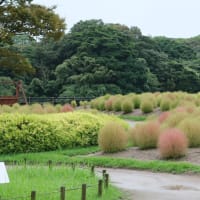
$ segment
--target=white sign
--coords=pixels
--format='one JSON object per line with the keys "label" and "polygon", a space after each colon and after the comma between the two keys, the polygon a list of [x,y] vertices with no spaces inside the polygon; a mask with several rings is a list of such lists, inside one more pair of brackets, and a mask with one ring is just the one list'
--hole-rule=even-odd
{"label": "white sign", "polygon": [[9,183],[9,179],[6,168],[4,162],[0,162],[0,184],[5,183]]}

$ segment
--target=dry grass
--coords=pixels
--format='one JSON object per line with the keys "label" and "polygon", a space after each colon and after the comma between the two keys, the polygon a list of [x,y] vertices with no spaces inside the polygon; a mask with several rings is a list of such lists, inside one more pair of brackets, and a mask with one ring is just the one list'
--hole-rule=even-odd
{"label": "dry grass", "polygon": [[162,158],[177,158],[185,155],[187,150],[188,142],[186,137],[180,130],[176,129],[169,129],[167,130],[166,130],[160,135],[158,143],[158,147]]}
{"label": "dry grass", "polygon": [[127,145],[127,138],[128,140],[127,134],[122,126],[121,126],[116,122],[111,122],[107,124],[106,124],[100,131],[98,138],[98,143],[103,152],[116,152],[125,149]]}

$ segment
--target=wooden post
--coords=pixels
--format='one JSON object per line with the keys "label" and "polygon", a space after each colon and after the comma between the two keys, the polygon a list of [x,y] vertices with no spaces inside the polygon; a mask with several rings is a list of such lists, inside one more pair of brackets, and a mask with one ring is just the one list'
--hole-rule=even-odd
{"label": "wooden post", "polygon": [[94,175],[94,166],[91,166],[91,174]]}
{"label": "wooden post", "polygon": [[31,194],[31,200],[36,200],[36,191],[32,191]]}
{"label": "wooden post", "polygon": [[109,178],[109,174],[105,174],[105,188],[107,189],[108,188]]}
{"label": "wooden post", "polygon": [[25,157],[24,160],[24,164],[26,168],[27,163],[27,159]]}
{"label": "wooden post", "polygon": [[52,169],[52,160],[49,160],[48,163],[49,169]]}
{"label": "wooden post", "polygon": [[86,200],[86,184],[82,184],[82,195],[81,200]]}
{"label": "wooden post", "polygon": [[101,197],[102,195],[102,188],[103,190],[102,185],[103,181],[101,180],[99,180],[98,183],[98,197]]}
{"label": "wooden post", "polygon": [[105,178],[106,170],[105,169],[103,170],[102,171],[103,180]]}
{"label": "wooden post", "polygon": [[65,190],[66,192],[65,187],[61,187],[60,190],[60,200],[65,200]]}
{"label": "wooden post", "polygon": [[73,163],[70,165],[72,166],[72,170],[75,171],[75,164]]}

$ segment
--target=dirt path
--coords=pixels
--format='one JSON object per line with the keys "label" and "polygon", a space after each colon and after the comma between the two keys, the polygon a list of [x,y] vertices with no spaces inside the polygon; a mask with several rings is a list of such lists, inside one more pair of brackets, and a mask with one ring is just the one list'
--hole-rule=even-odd
{"label": "dirt path", "polygon": [[200,175],[177,175],[162,173],[155,173],[143,171],[128,170],[122,169],[110,169],[110,168],[106,170],[110,176],[111,183],[121,189],[124,190],[127,196],[124,200],[200,200]]}

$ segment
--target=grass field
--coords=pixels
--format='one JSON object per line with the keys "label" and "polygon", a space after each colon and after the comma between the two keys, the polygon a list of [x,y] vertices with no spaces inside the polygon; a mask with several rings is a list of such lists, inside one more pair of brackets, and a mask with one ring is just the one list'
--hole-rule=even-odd
{"label": "grass field", "polygon": [[45,152],[35,153],[17,154],[5,155],[0,155],[0,160],[11,164],[14,160],[18,163],[23,166],[25,161],[23,160],[26,158],[28,164],[47,164],[49,160],[52,160],[53,164],[72,164],[82,165],[82,164],[90,166],[92,165],[96,166],[105,167],[118,168],[137,169],[148,170],[156,172],[180,173],[188,173],[186,172],[195,173],[200,173],[200,166],[198,165],[183,162],[169,161],[161,161],[157,160],[151,161],[145,161],[133,159],[122,158],[96,157],[80,156],[99,151],[99,148],[96,146],[92,147],[78,148],[73,149],[69,149],[58,151]]}
{"label": "grass field", "polygon": [[[10,183],[0,185],[0,191],[1,199],[12,199],[18,197],[20,197],[16,199],[30,199],[31,191],[36,191],[37,200],[60,200],[60,187],[62,186],[66,187],[66,193],[67,199],[74,200],[81,199],[81,185],[86,184],[91,187],[87,188],[87,200],[92,200],[99,199],[97,195],[97,188],[98,180],[102,177],[96,177],[92,175],[90,170],[77,168],[74,170],[71,168],[63,165],[55,166],[50,169],[48,166],[38,166],[11,166],[7,167],[10,180]],[[116,188],[109,186],[108,190],[103,189],[103,193],[102,200],[109,200],[107,199],[115,200],[119,199],[121,194]]]}

